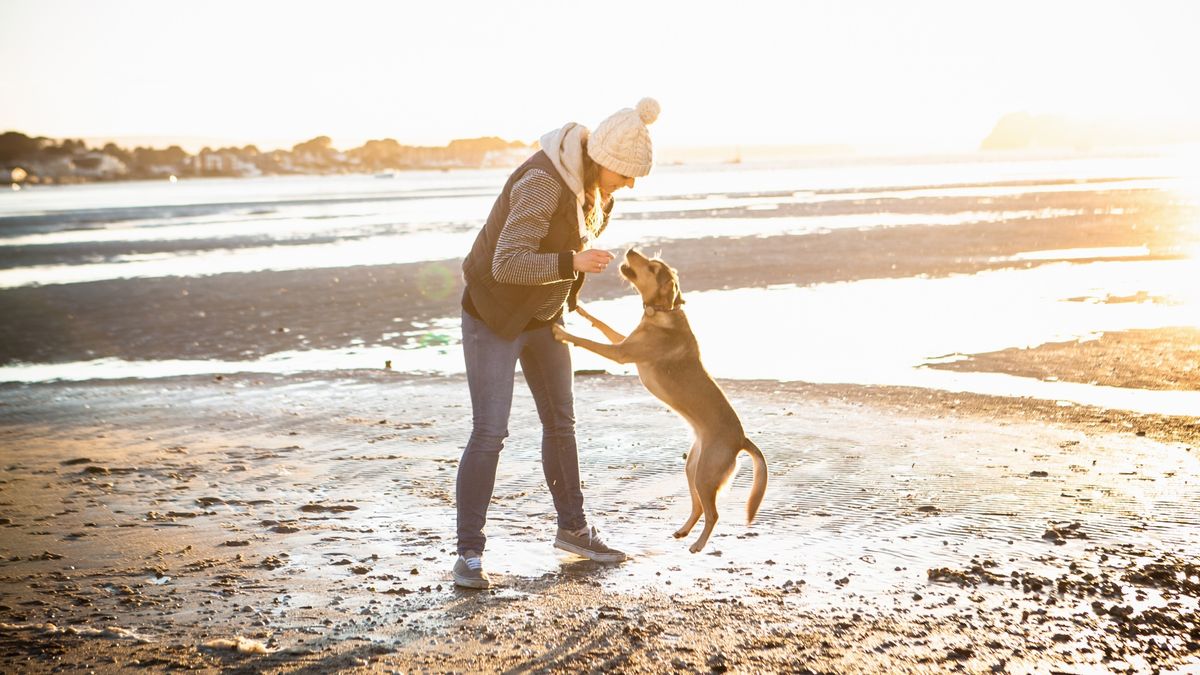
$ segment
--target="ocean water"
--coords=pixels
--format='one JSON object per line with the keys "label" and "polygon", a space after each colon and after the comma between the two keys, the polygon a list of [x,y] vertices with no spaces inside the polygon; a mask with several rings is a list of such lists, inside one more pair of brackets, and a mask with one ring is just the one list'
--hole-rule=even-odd
{"label": "ocean water", "polygon": [[[897,385],[1049,399],[1152,412],[1200,415],[1198,392],[1154,392],[924,368],[948,356],[1094,337],[1102,332],[1172,326],[1200,326],[1200,266],[1190,240],[1177,256],[1156,259],[1142,245],[1020,252],[1006,269],[936,278],[917,277],[764,288],[732,288],[688,295],[687,312],[699,336],[706,364],[717,377]],[[487,213],[508,171],[405,172],[387,180],[366,176],[205,179],[33,188],[0,194],[0,291],[36,285],[79,284],[110,280],[395,264],[462,257]],[[864,160],[765,165],[662,166],[619,199],[610,227],[596,244],[617,252],[633,244],[654,248],[670,260],[670,242],[684,239],[818,234],[837,230],[1039,221],[1074,216],[1120,214],[1087,198],[1108,190],[1139,191],[1166,204],[1200,204],[1200,183],[1192,166],[1169,156],[1045,159]],[[376,368],[389,359],[398,371],[461,372],[456,313],[387,344],[348,344],[338,349],[287,351],[250,361],[127,361],[107,359],[51,364],[17,364],[0,368],[0,381],[25,382],[245,372],[281,373]],[[621,330],[636,324],[641,304],[631,296],[589,303],[591,310]],[[1138,293],[1160,300],[1141,303],[1079,303],[1079,296],[1100,298]],[[576,367],[633,372],[576,349]],[[1038,204],[1037,195],[1080,195],[1080,206]],[[729,316],[755,316],[751,350],[746,335]],[[29,252],[55,250],[53,264],[25,263]],[[1026,196],[1020,209],[990,202]],[[160,252],[136,253],[137,244],[157,244]],[[571,317],[568,326],[583,334],[591,329]],[[1031,267],[1023,263],[1044,260],[1063,261]],[[888,200],[886,209],[869,206],[876,199]]]}

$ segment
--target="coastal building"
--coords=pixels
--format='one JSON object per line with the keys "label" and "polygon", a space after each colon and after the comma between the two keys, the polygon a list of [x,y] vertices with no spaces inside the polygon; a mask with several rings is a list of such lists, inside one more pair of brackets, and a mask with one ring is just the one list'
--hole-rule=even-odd
{"label": "coastal building", "polygon": [[129,172],[125,163],[115,157],[99,151],[94,151],[71,157],[69,161],[71,169],[70,173],[80,177],[108,179],[123,176]]}
{"label": "coastal building", "polygon": [[228,150],[213,151],[205,149],[189,161],[195,173],[202,175],[213,175],[251,177],[262,175],[261,169],[254,163]]}

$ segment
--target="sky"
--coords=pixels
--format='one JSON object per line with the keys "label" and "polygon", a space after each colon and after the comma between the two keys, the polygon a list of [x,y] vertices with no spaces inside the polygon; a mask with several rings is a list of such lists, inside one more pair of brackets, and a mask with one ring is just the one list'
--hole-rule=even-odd
{"label": "sky", "polygon": [[836,144],[866,147],[944,150],[975,149],[1002,114],[1017,111],[1168,125],[1200,119],[1196,64],[1200,64],[1200,3],[1091,1],[915,2],[649,2],[452,2],[273,1],[0,0],[0,129],[53,137],[193,139],[281,148],[317,135],[330,135],[339,148],[386,136],[411,144],[443,144],[452,139],[489,135],[528,141],[570,120],[594,127],[603,117],[648,95],[659,99],[663,113],[650,131],[658,147]]}

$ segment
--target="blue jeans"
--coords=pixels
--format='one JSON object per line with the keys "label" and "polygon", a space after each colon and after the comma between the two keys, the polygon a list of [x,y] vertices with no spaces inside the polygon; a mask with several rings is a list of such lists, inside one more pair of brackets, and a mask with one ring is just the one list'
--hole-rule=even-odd
{"label": "blue jeans", "polygon": [[578,529],[586,525],[579,475],[577,448],[574,430],[573,377],[569,347],[554,339],[550,327],[526,331],[511,341],[499,337],[483,322],[464,311],[462,315],[462,344],[473,413],[473,429],[459,464],[456,491],[457,513],[457,548],[459,553],[471,550],[483,552],[486,540],[483,530],[494,487],[498,458],[506,437],[513,395],[515,366],[519,360],[542,424],[542,467],[557,513],[559,528]]}

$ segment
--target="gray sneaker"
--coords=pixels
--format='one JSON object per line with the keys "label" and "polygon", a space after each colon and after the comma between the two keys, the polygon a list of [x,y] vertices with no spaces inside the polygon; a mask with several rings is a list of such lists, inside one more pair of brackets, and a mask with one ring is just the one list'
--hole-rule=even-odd
{"label": "gray sneaker", "polygon": [[602,540],[596,527],[590,527],[582,534],[558,527],[557,535],[554,543],[554,547],[600,562],[620,562],[626,560],[627,554],[607,546]]}
{"label": "gray sneaker", "polygon": [[454,581],[457,586],[476,589],[486,589],[490,587],[490,580],[482,565],[481,554],[475,551],[467,551],[459,555],[453,569],[453,575]]}

